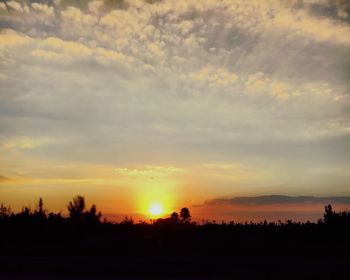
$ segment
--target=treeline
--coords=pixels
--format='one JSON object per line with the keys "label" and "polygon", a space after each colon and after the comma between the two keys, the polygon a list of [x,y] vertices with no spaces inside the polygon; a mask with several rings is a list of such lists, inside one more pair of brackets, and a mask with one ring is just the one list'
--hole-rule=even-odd
{"label": "treeline", "polygon": [[43,199],[40,198],[34,210],[24,206],[20,212],[13,212],[10,206],[6,206],[1,202],[0,207],[0,226],[6,221],[19,222],[17,223],[34,221],[43,223],[46,222],[68,222],[72,224],[76,223],[80,224],[109,225],[114,225],[131,226],[142,225],[167,226],[172,227],[178,225],[195,227],[196,226],[253,226],[267,226],[269,227],[318,225],[339,226],[350,226],[350,211],[335,212],[331,205],[326,205],[323,218],[318,220],[317,223],[307,222],[297,222],[290,220],[274,222],[268,222],[265,220],[257,223],[253,222],[237,223],[233,221],[217,223],[215,220],[202,220],[201,224],[192,221],[192,217],[188,208],[184,207],[179,212],[172,212],[168,218],[151,219],[149,222],[143,221],[135,222],[132,218],[127,216],[120,223],[108,221],[105,217],[102,221],[102,214],[93,203],[89,209],[86,205],[85,198],[79,195],[72,199],[67,205],[68,215],[63,215],[62,212],[56,213],[48,211],[44,206]]}
{"label": "treeline", "polygon": [[183,257],[197,259],[217,257],[231,259],[272,258],[282,257],[289,258],[321,258],[326,259],[332,256],[342,259],[349,259],[350,212],[335,212],[330,205],[326,206],[323,218],[316,222],[295,222],[290,220],[275,222],[262,221],[257,223],[249,222],[245,223],[205,221],[198,223],[192,220],[189,208],[183,208],[167,217],[149,221],[136,221],[127,217],[121,222],[113,222],[105,220],[95,205],[87,205],[83,196],[76,196],[67,205],[67,214],[50,212],[46,209],[41,198],[34,209],[24,208],[18,212],[13,212],[8,206],[0,205],[0,250],[2,255],[28,256],[100,256],[122,258],[127,257],[141,259],[147,263],[149,257],[158,258],[162,256],[170,259],[177,258],[180,263]]}
{"label": "treeline", "polygon": [[[26,273],[31,271],[50,274],[60,273],[70,275],[80,273],[85,276],[92,274],[98,275],[97,279],[103,279],[102,275],[132,275],[136,272],[143,277],[149,275],[148,279],[161,279],[163,275],[178,275],[173,279],[190,279],[181,275],[211,275],[218,279],[217,275],[230,275],[229,279],[271,279],[271,273],[279,270],[277,279],[300,279],[302,274],[307,279],[349,279],[350,247],[350,212],[335,212],[330,205],[325,206],[324,217],[315,223],[311,222],[304,223],[291,221],[247,223],[204,221],[200,224],[193,221],[189,208],[183,208],[167,217],[149,221],[134,222],[132,218],[126,217],[123,221],[116,223],[105,220],[95,205],[88,206],[82,196],[76,196],[67,205],[67,214],[50,212],[44,206],[43,200],[39,199],[35,209],[24,208],[16,213],[2,204],[0,208],[0,271],[22,271]],[[266,272],[266,277],[255,277],[255,273],[262,270]],[[316,268],[309,267],[310,261],[317,262]],[[256,265],[255,272],[252,268],[252,263]],[[204,277],[193,277],[198,280]],[[248,271],[254,273],[247,276]],[[348,277],[341,277],[344,273]]]}
{"label": "treeline", "polygon": [[40,198],[37,204],[36,209],[33,210],[28,207],[23,207],[21,211],[16,213],[12,211],[10,206],[6,206],[1,202],[0,209],[0,221],[8,220],[19,221],[17,222],[35,220],[40,221],[59,221],[68,220],[74,222],[94,223],[95,224],[101,223],[101,212],[97,211],[96,205],[94,204],[88,209],[87,209],[84,197],[80,196],[76,196],[69,203],[67,206],[68,213],[68,217],[63,216],[61,212],[57,213],[51,212],[44,208],[43,198]]}

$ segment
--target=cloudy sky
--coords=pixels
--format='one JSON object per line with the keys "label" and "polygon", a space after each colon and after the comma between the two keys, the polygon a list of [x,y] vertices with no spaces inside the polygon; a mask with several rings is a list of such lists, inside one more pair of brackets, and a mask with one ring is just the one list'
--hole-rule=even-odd
{"label": "cloudy sky", "polygon": [[[23,205],[33,206],[40,195],[51,210],[62,210],[73,195],[82,194],[104,212],[113,215],[145,215],[151,202],[162,203],[165,213],[186,205],[200,216],[218,216],[233,217],[231,197],[273,195],[334,197],[350,195],[350,5],[348,0],[261,1],[231,0],[99,1],[58,0],[50,1],[0,1],[0,200],[16,209]],[[317,206],[313,211],[322,212],[322,207]]]}

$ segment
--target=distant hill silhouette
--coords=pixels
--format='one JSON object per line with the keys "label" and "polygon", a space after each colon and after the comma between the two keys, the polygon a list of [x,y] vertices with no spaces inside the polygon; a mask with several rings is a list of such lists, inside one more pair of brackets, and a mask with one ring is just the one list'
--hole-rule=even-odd
{"label": "distant hill silhouette", "polygon": [[326,197],[304,196],[296,196],[274,195],[264,195],[266,196],[246,197],[239,197],[229,198],[215,199],[206,201],[206,204],[226,204],[249,205],[258,205],[281,204],[304,203],[311,203],[330,204],[335,203],[346,204],[350,204],[350,197],[343,196],[335,197]]}

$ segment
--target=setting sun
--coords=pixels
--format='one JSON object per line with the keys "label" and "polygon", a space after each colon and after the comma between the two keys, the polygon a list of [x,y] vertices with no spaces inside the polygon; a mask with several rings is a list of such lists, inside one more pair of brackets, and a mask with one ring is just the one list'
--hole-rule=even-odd
{"label": "setting sun", "polygon": [[149,212],[152,216],[158,216],[162,214],[163,214],[164,211],[162,205],[159,203],[154,203],[150,205]]}

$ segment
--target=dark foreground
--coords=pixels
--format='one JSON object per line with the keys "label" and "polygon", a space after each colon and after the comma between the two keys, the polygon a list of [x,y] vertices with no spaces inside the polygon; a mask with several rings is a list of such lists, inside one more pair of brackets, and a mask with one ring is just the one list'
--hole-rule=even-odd
{"label": "dark foreground", "polygon": [[308,261],[268,259],[252,260],[240,260],[224,258],[184,259],[183,260],[168,258],[150,258],[147,260],[143,258],[135,258],[71,257],[7,257],[1,259],[1,268],[0,279],[65,279],[139,279],[349,279],[349,261],[309,260]]}
{"label": "dark foreground", "polygon": [[12,231],[9,236],[4,229],[1,234],[0,279],[350,279],[350,250],[349,229],[345,227],[335,228],[322,224],[270,226],[266,225],[236,225],[232,226],[212,225],[201,226],[187,225],[167,226],[159,225],[66,225],[66,228],[43,227],[39,230],[35,228],[22,228],[18,231]]}
{"label": "dark foreground", "polygon": [[141,222],[137,224],[128,219],[118,224],[100,222],[100,216],[94,207],[85,212],[83,203],[70,204],[70,217],[66,218],[58,214],[43,212],[41,201],[38,212],[25,209],[19,213],[12,213],[4,206],[0,206],[0,279],[63,279],[176,279],[350,279],[350,216],[349,212],[335,213],[329,204],[325,209],[324,219],[316,223],[296,223],[289,221],[282,223],[217,224],[208,222],[202,225],[191,223],[188,209],[182,209],[180,217],[174,212],[169,219],[160,219],[151,224]]}

